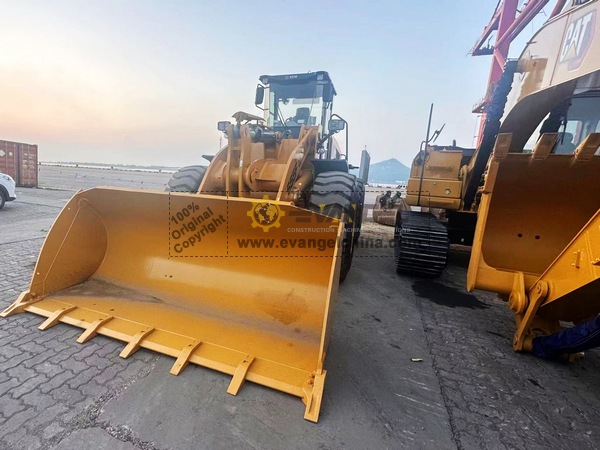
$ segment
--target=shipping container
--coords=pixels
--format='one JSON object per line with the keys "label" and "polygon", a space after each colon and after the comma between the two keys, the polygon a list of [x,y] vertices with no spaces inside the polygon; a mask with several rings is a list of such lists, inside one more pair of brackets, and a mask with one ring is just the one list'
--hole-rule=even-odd
{"label": "shipping container", "polygon": [[38,149],[37,145],[27,144],[19,144],[19,171],[17,185],[27,187],[38,187]]}
{"label": "shipping container", "polygon": [[18,144],[13,142],[3,141],[0,140],[0,172],[11,176],[16,182],[17,178],[19,164],[18,161]]}
{"label": "shipping container", "polygon": [[38,146],[36,145],[6,141],[0,140],[0,172],[10,175],[16,182],[17,186],[28,187],[38,187]]}

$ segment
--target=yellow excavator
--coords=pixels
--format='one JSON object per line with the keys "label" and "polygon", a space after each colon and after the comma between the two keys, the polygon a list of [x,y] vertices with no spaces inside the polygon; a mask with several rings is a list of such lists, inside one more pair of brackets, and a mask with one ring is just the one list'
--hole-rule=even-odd
{"label": "yellow excavator", "polygon": [[431,145],[442,130],[436,131],[430,138],[430,128],[433,106],[431,107],[426,140],[422,144],[422,148],[413,160],[407,185],[405,201],[395,214],[395,259],[397,272],[436,277],[440,276],[446,265],[450,244],[472,246],[480,198],[479,191],[488,161],[501,125],[501,121],[519,61],[509,60],[497,85],[487,114],[481,142],[477,149],[457,147],[455,143],[449,146]]}
{"label": "yellow excavator", "polygon": [[47,318],[39,327],[43,331],[61,322],[85,329],[77,341],[82,343],[100,334],[127,342],[120,356],[126,358],[142,347],[176,358],[170,373],[178,375],[190,362],[233,375],[227,392],[235,396],[246,379],[300,397],[306,405],[304,419],[318,421],[326,373],[324,367],[339,283],[350,270],[354,246],[359,234],[369,162],[369,153],[363,152],[359,178],[349,172],[348,139],[343,153],[333,136],[348,124],[331,110],[336,92],[327,72],[320,72],[260,77],[254,102],[265,112],[263,117],[241,112],[234,114],[235,123],[219,122],[218,129],[226,134],[227,144],[204,166],[184,167],[172,176],[166,192],[101,187],[78,192],[64,207],[46,237],[29,286],[1,316],[30,312]]}
{"label": "yellow excavator", "polygon": [[[576,0],[547,22],[530,40],[518,60],[507,62],[503,76],[496,89],[480,146],[466,164],[461,163],[466,153],[458,149],[428,148],[415,159],[407,200],[408,204],[442,208],[448,228],[435,216],[420,213],[421,223],[404,212],[397,223],[398,238],[406,248],[400,248],[400,264],[411,258],[419,258],[425,264],[445,254],[455,214],[473,218],[463,221],[462,233],[472,232],[472,223],[476,219],[467,288],[492,291],[508,302],[515,315],[517,327],[513,343],[515,351],[528,350],[542,357],[574,355],[600,344],[600,194],[597,188],[600,172],[600,34],[598,16],[599,2]],[[422,226],[421,242],[402,242],[418,233],[412,223]],[[576,325],[563,327],[569,321]]]}

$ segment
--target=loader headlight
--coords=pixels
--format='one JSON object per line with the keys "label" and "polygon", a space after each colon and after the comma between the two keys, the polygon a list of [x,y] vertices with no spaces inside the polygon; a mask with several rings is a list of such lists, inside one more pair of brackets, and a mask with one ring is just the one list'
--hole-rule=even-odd
{"label": "loader headlight", "polygon": [[3,174],[2,177],[7,181],[12,184],[14,184],[15,183],[11,176]]}

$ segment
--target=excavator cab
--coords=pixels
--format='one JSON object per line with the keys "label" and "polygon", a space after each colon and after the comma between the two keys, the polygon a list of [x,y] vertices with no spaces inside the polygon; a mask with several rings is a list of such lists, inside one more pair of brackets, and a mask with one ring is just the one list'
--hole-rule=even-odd
{"label": "excavator cab", "polygon": [[572,155],[584,139],[592,132],[600,132],[600,90],[594,89],[574,95],[553,108],[553,110],[546,115],[545,119],[541,122],[525,144],[523,152],[530,153],[544,132],[552,132],[557,133],[557,141],[551,153]]}

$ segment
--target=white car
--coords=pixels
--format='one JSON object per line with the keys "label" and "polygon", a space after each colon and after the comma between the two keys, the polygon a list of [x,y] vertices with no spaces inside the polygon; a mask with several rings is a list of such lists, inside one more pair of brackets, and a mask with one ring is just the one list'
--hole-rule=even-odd
{"label": "white car", "polygon": [[2,209],[7,201],[12,201],[16,199],[16,183],[12,177],[4,173],[0,173],[0,209]]}

